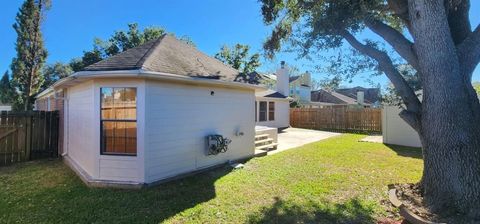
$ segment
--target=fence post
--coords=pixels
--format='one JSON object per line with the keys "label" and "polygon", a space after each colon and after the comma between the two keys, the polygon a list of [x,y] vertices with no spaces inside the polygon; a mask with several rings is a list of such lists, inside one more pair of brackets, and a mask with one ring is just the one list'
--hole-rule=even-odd
{"label": "fence post", "polygon": [[31,160],[31,149],[32,143],[31,145],[32,137],[32,116],[26,116],[25,119],[25,156],[27,160]]}

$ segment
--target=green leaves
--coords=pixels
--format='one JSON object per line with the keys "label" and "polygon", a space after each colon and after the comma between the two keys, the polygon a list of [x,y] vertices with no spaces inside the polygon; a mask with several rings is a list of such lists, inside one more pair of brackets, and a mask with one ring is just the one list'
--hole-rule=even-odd
{"label": "green leaves", "polygon": [[21,108],[24,110],[28,110],[32,109],[33,103],[33,96],[39,92],[44,80],[41,72],[47,56],[47,52],[44,47],[42,34],[41,31],[41,23],[43,19],[43,12],[49,4],[49,1],[33,0],[28,0],[24,2],[16,16],[16,21],[13,27],[17,34],[16,48],[17,54],[15,58],[13,58],[11,68],[13,75],[13,82],[21,97],[20,104],[14,108]]}
{"label": "green leaves", "polygon": [[[85,67],[127,50],[141,45],[145,43],[159,38],[168,32],[164,28],[155,26],[147,27],[142,30],[139,29],[137,23],[130,23],[128,26],[128,30],[119,30],[114,32],[108,40],[103,40],[99,38],[94,39],[93,49],[89,51],[85,51],[81,59],[74,59],[70,62],[70,66],[75,72],[80,71]],[[188,45],[195,46],[192,40],[188,36],[184,36],[179,39],[183,41]],[[174,35],[173,33],[169,33],[170,35]]]}
{"label": "green leaves", "polygon": [[241,72],[247,74],[255,71],[261,65],[260,60],[260,55],[257,53],[250,55],[249,51],[251,46],[239,44],[237,44],[231,49],[228,45],[224,45],[220,50],[214,57],[219,60],[226,64],[230,65]]}
{"label": "green leaves", "polygon": [[45,81],[43,85],[43,89],[45,89],[56,82],[57,81],[70,75],[74,72],[73,71],[70,65],[61,63],[62,62],[57,62],[54,64],[45,66],[44,70],[43,71],[43,76],[45,77]]}

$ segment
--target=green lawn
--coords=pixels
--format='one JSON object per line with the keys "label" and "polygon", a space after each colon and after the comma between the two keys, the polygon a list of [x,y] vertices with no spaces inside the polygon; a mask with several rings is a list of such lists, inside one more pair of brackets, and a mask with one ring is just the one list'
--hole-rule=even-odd
{"label": "green lawn", "polygon": [[406,147],[388,147],[382,144],[357,142],[364,136],[348,134],[265,157],[253,159],[246,163],[244,169],[232,171],[226,167],[148,189],[138,190],[95,189],[86,187],[61,161],[39,161],[26,163],[0,169],[0,223],[139,223],[283,223],[371,223],[387,214],[381,202],[386,198],[387,184],[418,181],[421,175],[422,165],[420,150]]}

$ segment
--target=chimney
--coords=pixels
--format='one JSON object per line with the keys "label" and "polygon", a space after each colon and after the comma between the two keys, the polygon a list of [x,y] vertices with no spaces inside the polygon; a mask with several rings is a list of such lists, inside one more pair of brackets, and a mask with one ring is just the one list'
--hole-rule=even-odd
{"label": "chimney", "polygon": [[277,82],[276,87],[276,91],[286,96],[288,96],[290,95],[289,91],[289,77],[288,66],[286,66],[285,61],[281,61],[280,68],[276,70]]}
{"label": "chimney", "polygon": [[357,94],[357,103],[361,105],[364,105],[364,92],[362,91],[358,91]]}

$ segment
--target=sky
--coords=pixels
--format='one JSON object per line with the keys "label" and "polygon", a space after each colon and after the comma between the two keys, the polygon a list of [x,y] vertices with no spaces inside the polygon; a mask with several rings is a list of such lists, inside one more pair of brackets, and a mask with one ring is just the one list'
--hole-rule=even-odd
{"label": "sky", "polygon": [[[253,51],[261,51],[263,42],[271,31],[271,27],[267,27],[263,23],[258,0],[204,0],[200,1],[190,0],[87,0],[76,1],[68,0],[52,0],[52,8],[47,12],[47,16],[42,29],[46,47],[49,53],[46,63],[67,62],[73,58],[80,57],[83,51],[92,49],[94,38],[108,39],[117,30],[126,30],[128,23],[137,22],[141,28],[152,26],[162,26],[169,32],[173,32],[178,36],[188,36],[193,40],[198,49],[209,55],[214,55],[223,44],[232,45],[238,43],[250,45]],[[24,0],[9,0],[2,3],[2,7],[0,15],[0,74],[9,69],[12,59],[16,55],[15,48],[16,34],[12,27],[15,20],[15,16]],[[262,65],[258,70],[264,72],[274,71],[281,61],[299,68],[301,72],[314,70],[313,66],[322,65],[322,61],[296,60],[296,53],[281,53],[273,60],[263,60]],[[379,84],[386,87],[388,80],[385,76],[371,78],[368,74],[359,75],[350,82],[344,82],[342,86],[354,86],[361,85],[366,87]],[[477,26],[480,22],[480,1],[472,0],[470,14],[472,26]],[[473,81],[480,81],[480,66],[477,66],[473,77]],[[326,78],[327,74],[312,73],[313,78],[320,80]],[[372,33],[366,32],[361,38],[377,39]]]}

